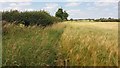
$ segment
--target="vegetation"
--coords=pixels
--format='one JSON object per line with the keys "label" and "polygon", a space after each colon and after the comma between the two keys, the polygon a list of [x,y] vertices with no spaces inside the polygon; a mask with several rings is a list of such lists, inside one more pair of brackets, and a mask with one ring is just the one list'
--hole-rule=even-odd
{"label": "vegetation", "polygon": [[75,20],[71,18],[70,21],[66,21],[69,15],[68,13],[61,8],[60,7],[56,13],[55,12],[55,17],[50,15],[50,14],[45,11],[30,11],[20,12],[16,10],[14,10],[2,12],[2,20],[3,20],[2,24],[3,28],[2,35],[2,41],[3,47],[2,45],[3,50],[2,59],[2,66],[118,66],[118,22],[120,22],[120,19],[107,18],[93,19],[77,19]]}
{"label": "vegetation", "polygon": [[71,17],[70,21],[83,21],[96,22],[120,22],[120,19],[109,18],[105,18],[95,19],[72,19]]}
{"label": "vegetation", "polygon": [[67,20],[68,15],[69,16],[67,12],[65,10],[64,13],[62,8],[59,8],[55,15],[57,17],[61,18],[63,20]]}
{"label": "vegetation", "polygon": [[94,21],[99,22],[120,22],[120,19],[108,18],[99,18],[101,19],[97,19]]}
{"label": "vegetation", "polygon": [[55,18],[57,17],[50,16],[50,14],[45,11],[32,11],[20,12],[16,10],[10,10],[12,11],[7,11],[2,13],[2,20],[4,20],[8,22],[15,22],[15,24],[21,23],[27,25],[38,25],[45,26],[50,25],[56,22],[60,22],[62,20],[59,18]]}
{"label": "vegetation", "polygon": [[51,26],[45,27],[47,28],[42,29],[42,27],[35,26],[24,27],[24,25],[7,24],[6,23],[3,27],[4,36],[3,34],[3,52],[2,65],[5,66],[49,66],[53,65],[51,66],[118,66],[118,40],[117,42],[118,38],[118,23],[116,22],[105,22],[103,23],[99,22],[89,23],[91,22],[84,23],[86,22],[81,22],[69,21],[71,22],[67,22],[57,23]]}

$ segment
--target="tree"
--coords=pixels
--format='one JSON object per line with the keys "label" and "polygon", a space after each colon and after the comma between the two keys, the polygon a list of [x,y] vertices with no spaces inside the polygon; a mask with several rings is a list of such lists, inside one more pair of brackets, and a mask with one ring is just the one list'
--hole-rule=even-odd
{"label": "tree", "polygon": [[70,20],[71,21],[73,21],[72,17]]}
{"label": "tree", "polygon": [[67,12],[65,10],[64,13],[62,8],[59,8],[55,15],[57,17],[61,18],[63,20],[67,20],[68,15],[69,16]]}
{"label": "tree", "polygon": [[57,17],[61,18],[63,21],[63,9],[61,8],[59,8],[55,15]]}
{"label": "tree", "polygon": [[63,13],[63,16],[66,21],[67,20],[68,14],[65,10]]}

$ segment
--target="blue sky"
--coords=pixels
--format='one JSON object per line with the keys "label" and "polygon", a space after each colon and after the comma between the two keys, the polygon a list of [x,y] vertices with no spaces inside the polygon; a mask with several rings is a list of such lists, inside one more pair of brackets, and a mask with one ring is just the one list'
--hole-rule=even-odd
{"label": "blue sky", "polygon": [[12,2],[1,2],[1,6],[0,9],[1,11],[5,10],[16,9],[22,11],[29,10],[27,11],[40,10],[45,10],[50,13],[50,14],[54,16],[54,15],[58,8],[62,7],[68,14],[69,12],[69,19],[71,18],[75,19],[92,18],[99,18],[103,17],[106,18],[110,17],[114,18],[118,18],[118,2],[115,2],[118,0],[108,0],[112,2],[107,2],[107,0],[102,1],[102,0],[99,2],[93,1],[95,0],[91,1],[93,0],[87,2],[87,0],[85,3],[85,0],[84,1],[80,0],[82,1],[78,0],[80,1],[74,0],[76,1],[72,0],[68,0],[70,1],[65,0],[62,2],[63,1],[58,2],[54,0],[50,1],[45,0],[47,1],[45,2],[39,0],[39,2],[37,2],[37,0],[33,2],[32,0],[25,0],[27,1],[23,0],[26,2],[21,1],[23,2],[19,1],[21,2],[17,1],[19,2],[10,1]]}

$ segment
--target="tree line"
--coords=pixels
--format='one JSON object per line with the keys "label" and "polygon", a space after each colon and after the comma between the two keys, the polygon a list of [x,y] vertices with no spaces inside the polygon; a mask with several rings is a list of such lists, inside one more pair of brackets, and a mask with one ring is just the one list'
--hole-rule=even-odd
{"label": "tree line", "polygon": [[72,19],[71,17],[70,21],[87,21],[100,22],[120,22],[120,19],[111,18],[109,17],[110,18],[106,18],[94,19]]}
{"label": "tree line", "polygon": [[[69,14],[61,8],[58,8],[58,9],[55,14],[55,16],[52,16],[47,12],[43,10],[37,11],[27,11],[21,12],[17,10],[13,10],[0,12],[1,15],[2,13],[2,20],[5,21],[17,24],[21,24],[19,23],[25,24],[25,26],[33,25],[37,25],[40,26],[38,25],[45,26],[52,25],[54,23],[60,22],[68,20],[67,17],[68,19]],[[103,22],[120,22],[120,19],[108,18],[102,18],[98,19],[70,19],[70,21],[79,21],[83,20],[88,21]]]}
{"label": "tree line", "polygon": [[21,12],[17,10],[13,10],[2,12],[2,19],[3,21],[12,22],[12,23],[15,22],[13,23],[18,24],[21,23],[26,25],[24,26],[34,25],[38,25],[45,26],[52,25],[54,23],[60,22],[66,20],[67,20],[68,15],[65,10],[64,13],[62,8],[59,8],[55,15],[56,16],[52,16],[47,12],[43,10],[37,11],[27,11]]}
{"label": "tree line", "polygon": [[120,19],[116,19],[112,18],[108,17],[110,18],[104,18],[96,19],[93,21],[100,22],[120,22]]}

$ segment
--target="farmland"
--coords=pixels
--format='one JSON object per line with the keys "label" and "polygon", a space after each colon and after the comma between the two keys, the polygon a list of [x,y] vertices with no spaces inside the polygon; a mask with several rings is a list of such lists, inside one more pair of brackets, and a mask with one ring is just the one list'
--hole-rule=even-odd
{"label": "farmland", "polygon": [[87,22],[65,21],[67,22],[62,22],[54,24],[51,26],[47,26],[47,27],[43,29],[42,27],[36,26],[35,25],[33,26],[26,27],[22,25],[8,24],[4,25],[3,28],[4,33],[3,38],[3,44],[2,65],[5,66],[118,66],[118,23],[116,22]]}

